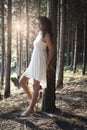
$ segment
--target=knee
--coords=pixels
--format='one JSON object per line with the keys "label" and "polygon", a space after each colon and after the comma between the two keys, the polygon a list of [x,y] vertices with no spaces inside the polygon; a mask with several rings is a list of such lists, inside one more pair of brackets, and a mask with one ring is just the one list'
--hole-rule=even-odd
{"label": "knee", "polygon": [[19,83],[21,86],[28,85],[28,78],[27,78],[23,76],[21,78],[20,76]]}

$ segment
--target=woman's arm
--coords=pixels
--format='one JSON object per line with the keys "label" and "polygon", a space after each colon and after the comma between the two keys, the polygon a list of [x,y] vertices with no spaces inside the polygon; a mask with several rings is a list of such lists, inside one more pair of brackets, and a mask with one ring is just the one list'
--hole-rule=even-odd
{"label": "woman's arm", "polygon": [[46,34],[45,36],[45,40],[48,46],[49,54],[48,52],[47,63],[47,71],[48,69],[49,65],[53,57],[54,53],[53,44],[51,38],[49,34]]}

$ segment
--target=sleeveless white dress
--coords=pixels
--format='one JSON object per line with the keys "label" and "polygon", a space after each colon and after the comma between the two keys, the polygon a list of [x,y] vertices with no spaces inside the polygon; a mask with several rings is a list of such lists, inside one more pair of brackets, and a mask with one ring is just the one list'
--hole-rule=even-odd
{"label": "sleeveless white dress", "polygon": [[43,42],[42,39],[42,35],[43,34],[39,33],[34,42],[34,48],[32,54],[30,63],[28,67],[24,73],[23,76],[34,79],[40,82],[40,85],[43,87],[41,88],[46,88],[47,87],[46,72],[46,66],[47,52],[46,54],[47,43]]}

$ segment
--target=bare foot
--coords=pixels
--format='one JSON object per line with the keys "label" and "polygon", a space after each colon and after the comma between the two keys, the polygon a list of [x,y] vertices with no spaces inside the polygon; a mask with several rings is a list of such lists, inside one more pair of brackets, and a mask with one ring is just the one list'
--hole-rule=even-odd
{"label": "bare foot", "polygon": [[29,108],[21,114],[21,117],[29,117],[34,111],[35,110],[30,110]]}

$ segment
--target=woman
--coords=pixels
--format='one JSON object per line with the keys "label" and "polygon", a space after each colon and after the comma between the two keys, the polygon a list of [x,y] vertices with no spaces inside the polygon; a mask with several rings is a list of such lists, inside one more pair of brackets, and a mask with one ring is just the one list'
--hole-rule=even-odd
{"label": "woman", "polygon": [[[42,88],[46,88],[47,87],[46,74],[48,70],[49,66],[50,63],[53,57],[53,44],[51,39],[52,37],[51,26],[51,22],[47,17],[43,16],[39,16],[37,20],[36,21],[37,26],[39,30],[39,32],[34,42],[34,49],[32,54],[31,61],[28,68],[26,70],[22,76],[19,81],[21,86],[22,86],[28,95],[30,99],[31,100],[30,105],[27,110],[23,113],[22,114],[21,116],[28,116],[34,111],[34,107],[37,101],[38,96],[40,87],[41,84]],[[34,80],[33,89],[33,93],[30,88],[29,88],[27,83],[30,78],[31,78]],[[47,46],[48,48],[48,52],[49,52],[47,56]]]}

